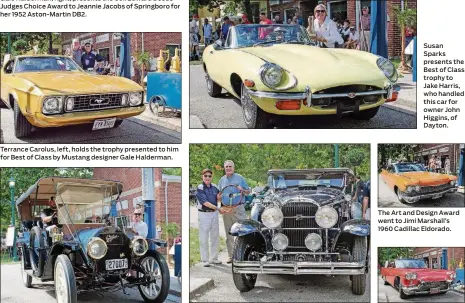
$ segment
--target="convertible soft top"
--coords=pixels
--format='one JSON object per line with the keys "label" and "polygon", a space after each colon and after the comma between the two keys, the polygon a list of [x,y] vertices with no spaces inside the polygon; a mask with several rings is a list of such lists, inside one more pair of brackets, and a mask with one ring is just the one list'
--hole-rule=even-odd
{"label": "convertible soft top", "polygon": [[347,173],[353,175],[354,175],[353,171],[351,169],[347,168],[319,168],[317,169],[273,169],[268,171],[268,175],[277,174],[289,175],[310,174],[319,174],[323,173],[336,174],[340,174]]}
{"label": "convertible soft top", "polygon": [[86,179],[62,177],[43,177],[34,184],[16,200],[16,206],[20,205],[24,201],[29,199],[33,200],[37,197],[38,200],[47,200],[52,196],[56,196],[56,185],[58,184],[60,189],[63,189],[67,196],[76,193],[76,188],[83,187],[89,188],[92,192],[91,188],[98,189],[105,189],[107,193],[111,193],[113,195],[117,195],[121,194],[123,187],[122,183],[118,181],[93,179]]}

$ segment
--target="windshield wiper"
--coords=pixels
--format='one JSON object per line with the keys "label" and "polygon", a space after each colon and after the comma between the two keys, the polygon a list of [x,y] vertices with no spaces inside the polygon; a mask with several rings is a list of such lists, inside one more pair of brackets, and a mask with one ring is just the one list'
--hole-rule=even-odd
{"label": "windshield wiper", "polygon": [[274,40],[268,40],[270,41],[265,41],[259,42],[254,44],[253,47],[260,45],[268,44],[270,43],[274,43],[278,41]]}

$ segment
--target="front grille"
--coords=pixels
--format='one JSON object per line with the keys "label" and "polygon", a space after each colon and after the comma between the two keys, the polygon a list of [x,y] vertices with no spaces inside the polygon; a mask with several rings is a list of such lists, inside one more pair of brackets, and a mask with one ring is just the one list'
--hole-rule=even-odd
{"label": "front grille", "polygon": [[131,257],[130,240],[124,233],[116,232],[114,233],[101,233],[98,237],[106,242],[108,248],[107,253],[104,258],[97,261],[97,267],[99,271],[106,271],[105,260],[116,259],[120,259],[127,258],[129,267],[130,267],[131,263]]}
{"label": "front grille", "polygon": [[[311,203],[301,202],[292,202],[285,205],[282,209],[283,215],[284,217],[282,227],[285,228],[319,228],[316,222],[314,217],[318,209],[317,205]],[[312,232],[319,232],[316,230],[311,231],[309,230],[305,230],[283,230],[282,232],[288,237],[289,241],[289,247],[286,251],[290,252],[295,251],[302,251],[303,249],[307,250],[305,246],[305,239],[308,234]],[[314,218],[294,218],[296,217],[305,216],[311,216]]]}
{"label": "front grille", "polygon": [[436,186],[422,186],[420,190],[421,195],[422,194],[426,194],[440,192],[448,189],[452,187],[449,183],[445,183],[447,184],[444,184]]}
{"label": "front grille", "polygon": [[428,291],[432,288],[438,288],[442,290],[448,288],[448,283],[445,281],[440,281],[436,282],[424,282],[420,284],[420,290],[424,291]]}
{"label": "front grille", "polygon": [[[345,97],[341,97],[312,99],[312,105],[319,106],[323,106],[328,107],[335,106],[337,102],[341,103],[345,106],[353,106],[357,103],[361,104],[377,102],[380,99],[381,95],[380,93],[379,95],[357,96],[353,98]],[[346,85],[344,86],[339,86],[325,89],[314,93],[313,96],[317,96],[320,94],[341,94],[367,92],[379,90],[383,90],[381,88],[365,85]]]}
{"label": "front grille", "polygon": [[65,111],[68,112],[91,111],[96,110],[114,108],[121,107],[122,94],[118,93],[119,94],[113,93],[115,94],[99,94],[85,95],[69,96],[66,98],[74,98],[74,108],[70,111],[66,111],[66,99],[65,102]]}

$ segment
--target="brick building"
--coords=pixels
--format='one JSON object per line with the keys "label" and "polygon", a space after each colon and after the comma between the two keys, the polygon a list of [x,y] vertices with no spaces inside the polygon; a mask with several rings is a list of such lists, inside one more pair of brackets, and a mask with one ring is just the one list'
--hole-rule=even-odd
{"label": "brick building", "polygon": [[442,163],[441,167],[444,173],[444,162],[447,157],[450,159],[451,171],[452,174],[457,175],[459,167],[461,152],[464,148],[464,144],[419,144],[414,146],[414,153],[415,161],[424,164],[434,155],[436,158],[440,158]]}
{"label": "brick building", "polygon": [[[278,13],[280,14],[282,19],[286,20],[293,17],[296,13],[303,18],[304,26],[308,27],[308,16],[313,15],[313,11],[320,0],[269,0],[269,8],[271,19]],[[328,15],[332,19],[343,20],[347,19],[358,28],[358,22],[356,22],[360,15],[359,8],[366,6],[371,7],[371,0],[323,0],[323,3],[327,6]],[[398,57],[401,53],[401,35],[400,30],[393,12],[393,6],[400,6],[402,2],[407,4],[409,8],[416,8],[416,0],[410,0],[406,1],[400,0],[387,1],[388,21],[388,51],[389,57]],[[360,6],[357,8],[356,1],[360,2]]]}
{"label": "brick building", "polygon": [[[132,219],[132,215],[135,209],[138,204],[143,207],[142,194],[142,168],[94,168],[93,178],[100,179],[107,179],[123,182],[123,191],[117,204],[118,215],[128,215]],[[167,184],[168,212],[168,222],[175,222],[179,227],[179,231],[181,231],[182,217],[182,197],[181,177],[162,174],[162,168],[154,168],[154,175],[155,211],[156,215],[157,225],[161,222],[165,222],[165,210],[166,206],[165,201],[165,187]]]}
{"label": "brick building", "polygon": [[[177,47],[181,51],[182,34],[179,32],[151,32],[147,33],[131,33],[131,52],[134,57],[136,53],[147,52],[149,53],[155,58],[159,56],[160,50],[169,50],[171,55],[174,56],[174,51]],[[63,52],[72,48],[71,45],[73,39],[78,39],[82,45],[88,42],[92,44],[95,51],[98,52],[101,56],[106,57],[110,64],[115,64],[116,59],[120,52],[120,46],[121,40],[119,36],[112,33],[89,33],[65,32],[61,34]]]}
{"label": "brick building", "polygon": [[464,257],[465,248],[461,247],[453,247],[443,248],[433,247],[435,248],[427,247],[423,247],[419,248],[414,248],[414,259],[423,259],[426,263],[429,268],[444,268],[444,256],[447,255],[447,269],[452,270],[458,267],[459,264],[465,262],[465,255]]}

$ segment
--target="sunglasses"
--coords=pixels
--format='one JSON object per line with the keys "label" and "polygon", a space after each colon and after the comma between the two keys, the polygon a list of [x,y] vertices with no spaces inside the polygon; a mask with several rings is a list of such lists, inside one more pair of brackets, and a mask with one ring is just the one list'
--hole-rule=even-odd
{"label": "sunglasses", "polygon": [[213,176],[211,175],[204,175],[205,178],[211,178]]}
{"label": "sunglasses", "polygon": [[225,168],[232,168],[232,166],[225,166]]}
{"label": "sunglasses", "polygon": [[319,13],[326,13],[326,11],[324,10],[317,10],[314,12]]}
{"label": "sunglasses", "polygon": [[134,216],[141,216],[141,214],[134,214]]}

